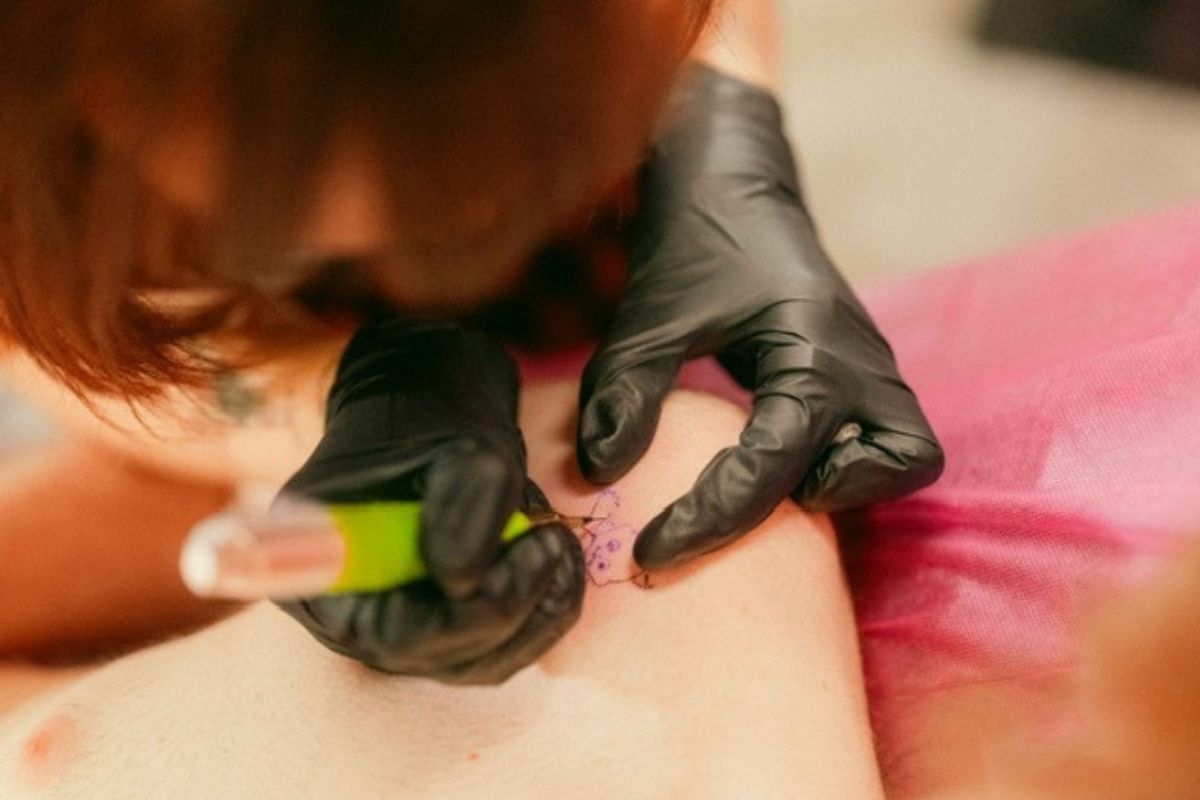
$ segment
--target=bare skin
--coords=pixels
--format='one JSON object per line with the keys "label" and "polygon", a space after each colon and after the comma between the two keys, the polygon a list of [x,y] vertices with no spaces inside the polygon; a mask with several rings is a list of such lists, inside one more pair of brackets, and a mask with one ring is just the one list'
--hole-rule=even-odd
{"label": "bare skin", "polygon": [[713,19],[692,53],[693,58],[728,74],[777,93],[780,87],[779,44],[777,37],[777,12],[775,0],[726,0],[715,5]]}
{"label": "bare skin", "polygon": [[229,605],[199,602],[183,586],[175,567],[182,538],[192,523],[223,506],[230,494],[221,484],[183,481],[102,445],[72,439],[0,460],[3,480],[0,484],[0,562],[8,566],[0,583],[0,608],[9,610],[0,626],[0,658],[16,655],[74,659],[139,643],[146,638],[207,623],[233,610]]}
{"label": "bare skin", "polygon": [[743,542],[679,571],[652,576],[646,589],[627,558],[631,533],[687,484],[712,449],[734,442],[745,412],[712,397],[683,393],[669,399],[655,445],[639,465],[605,497],[577,474],[573,450],[574,384],[552,384],[526,390],[521,411],[534,476],[562,512],[586,512],[606,502],[610,524],[598,539],[608,567],[593,559],[583,619],[546,658],[499,689],[469,690],[382,676],[325,650],[273,607],[260,605],[206,631],[119,661],[0,722],[0,794],[7,798],[66,798],[80,792],[103,796],[242,797],[568,796],[591,797],[882,797],[869,734],[852,613],[828,520],[808,517],[788,503]]}

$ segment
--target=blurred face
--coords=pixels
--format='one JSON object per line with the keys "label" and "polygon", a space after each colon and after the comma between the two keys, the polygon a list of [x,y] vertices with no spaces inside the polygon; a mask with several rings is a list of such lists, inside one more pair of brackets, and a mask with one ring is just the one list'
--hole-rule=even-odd
{"label": "blurred face", "polygon": [[[497,295],[515,279],[531,249],[585,209],[635,166],[652,134],[658,110],[687,49],[697,14],[680,0],[610,0],[600,19],[574,20],[568,3],[545,12],[525,31],[519,46],[502,49],[450,75],[435,75],[409,95],[417,112],[402,134],[377,135],[371,108],[350,108],[314,168],[311,189],[291,245],[308,260],[348,259],[367,265],[380,290],[398,305],[413,308],[463,308]],[[220,215],[231,184],[229,138],[212,98],[182,97],[168,124],[139,157],[138,170],[151,189],[194,216],[210,220]],[[102,135],[119,146],[122,132],[103,113],[95,114]]]}

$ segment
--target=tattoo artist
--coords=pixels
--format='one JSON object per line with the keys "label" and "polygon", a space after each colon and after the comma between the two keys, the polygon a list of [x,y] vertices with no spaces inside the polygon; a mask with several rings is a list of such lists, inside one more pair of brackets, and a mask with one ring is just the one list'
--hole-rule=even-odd
{"label": "tattoo artist", "polygon": [[[900,376],[888,345],[822,248],[805,202],[778,103],[770,90],[773,16],[767,0],[731,0],[715,9],[717,34],[682,71],[641,174],[641,206],[632,234],[629,281],[612,326],[585,370],[580,399],[578,458],[585,477],[602,484],[618,480],[644,453],[653,437],[663,400],[684,360],[713,354],[737,381],[753,390],[753,412],[738,445],[716,454],[690,491],[649,522],[634,546],[637,563],[650,570],[671,567],[726,545],[755,526],[788,496],[815,512],[855,507],[904,495],[935,481],[943,467],[942,451],[913,394]],[[580,611],[584,577],[580,548],[567,528],[551,524],[503,549],[498,534],[513,509],[545,503],[526,476],[524,447],[516,419],[518,385],[514,366],[498,345],[457,325],[390,320],[362,330],[346,351],[330,398],[325,439],[285,489],[332,502],[405,492],[423,496],[422,549],[435,582],[380,594],[314,598],[284,606],[327,646],[382,670],[464,683],[499,683],[532,662],[572,626]]]}

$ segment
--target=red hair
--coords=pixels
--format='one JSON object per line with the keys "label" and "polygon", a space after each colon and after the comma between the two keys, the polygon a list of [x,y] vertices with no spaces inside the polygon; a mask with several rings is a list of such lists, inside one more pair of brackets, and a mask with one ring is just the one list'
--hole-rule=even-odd
{"label": "red hair", "polygon": [[[308,299],[318,295],[328,305],[329,270],[295,257],[295,235],[332,140],[353,122],[370,138],[390,194],[389,211],[405,230],[386,257],[403,256],[407,279],[447,295],[470,294],[500,257],[517,258],[590,188],[582,185],[587,168],[614,152],[611,110],[594,101],[615,82],[600,66],[620,61],[612,0],[399,0],[386,3],[346,3],[335,0],[262,0],[234,3],[139,0],[16,0],[0,5],[0,331],[27,350],[45,369],[78,392],[148,397],[167,384],[194,383],[237,356],[232,341],[260,353],[324,333]],[[212,98],[226,145],[221,203],[213,219],[194,220],[143,185],[136,168],[187,98]],[[529,185],[472,234],[471,195],[483,192],[507,155],[503,140],[530,160]],[[98,103],[125,140],[119,150],[97,137],[91,122]],[[708,0],[686,2],[696,34],[708,11]],[[653,116],[648,102],[624,112]],[[370,295],[369,281],[359,275],[360,297]]]}

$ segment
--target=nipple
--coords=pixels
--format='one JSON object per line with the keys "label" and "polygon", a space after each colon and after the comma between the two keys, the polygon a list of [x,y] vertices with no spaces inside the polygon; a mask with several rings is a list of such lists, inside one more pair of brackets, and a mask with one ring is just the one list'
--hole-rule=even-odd
{"label": "nipple", "polygon": [[74,720],[66,712],[58,712],[38,724],[20,748],[19,761],[25,779],[32,785],[43,787],[58,779],[77,750],[79,732]]}

